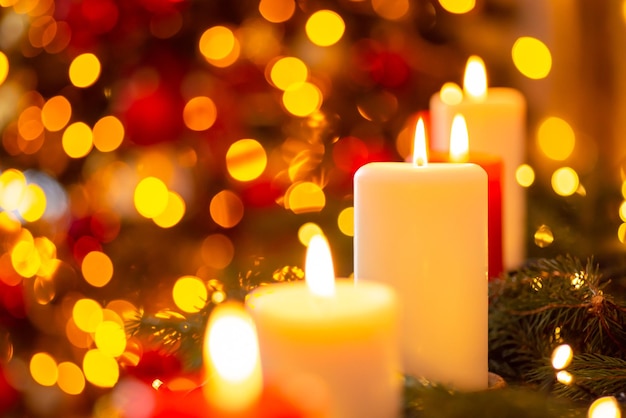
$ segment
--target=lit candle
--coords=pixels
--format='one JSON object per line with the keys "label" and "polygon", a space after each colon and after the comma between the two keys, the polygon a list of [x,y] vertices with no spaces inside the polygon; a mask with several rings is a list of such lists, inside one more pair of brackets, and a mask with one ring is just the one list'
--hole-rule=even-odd
{"label": "lit candle", "polygon": [[526,253],[525,249],[526,201],[524,189],[517,183],[515,174],[518,167],[524,162],[525,156],[526,124],[526,102],[523,96],[518,90],[510,88],[487,88],[487,79],[484,64],[479,57],[471,56],[467,63],[463,88],[465,93],[459,101],[457,91],[445,86],[439,94],[433,95],[430,101],[431,141],[431,148],[436,151],[449,151],[449,135],[453,116],[460,113],[465,117],[470,139],[470,153],[479,152],[498,155],[503,161],[503,182],[502,186],[503,204],[503,251],[504,267],[509,270],[519,268],[524,261]]}
{"label": "lit candle", "polygon": [[216,307],[211,314],[205,335],[204,350],[204,362],[208,370],[208,379],[204,387],[204,394],[209,404],[217,415],[224,416],[242,414],[252,416],[262,393],[262,380],[259,351],[254,323],[243,306],[237,304],[225,303]]}
{"label": "lit candle", "polygon": [[487,269],[487,175],[479,165],[468,163],[427,163],[424,124],[419,120],[412,162],[381,162],[365,164],[356,172],[354,183],[355,232],[354,240],[355,277],[359,282],[376,281],[392,284],[400,298],[400,335],[404,372],[462,390],[480,390],[488,387],[487,316],[488,312]]}
{"label": "lit candle", "polygon": [[387,418],[399,415],[401,400],[401,374],[399,354],[397,346],[397,316],[395,295],[391,287],[378,283],[356,283],[351,280],[335,280],[328,244],[322,236],[314,236],[309,244],[305,269],[306,283],[296,282],[269,285],[258,288],[249,295],[246,302],[257,328],[264,380],[268,382],[278,382],[282,385],[300,384],[304,381],[311,382],[310,389],[300,391],[302,398],[321,391],[327,400],[330,418]]}

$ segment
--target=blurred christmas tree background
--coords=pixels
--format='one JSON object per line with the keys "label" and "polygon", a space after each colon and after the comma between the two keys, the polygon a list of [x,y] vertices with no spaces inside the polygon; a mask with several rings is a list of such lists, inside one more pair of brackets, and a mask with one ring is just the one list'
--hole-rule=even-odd
{"label": "blurred christmas tree background", "polygon": [[[468,54],[484,57],[491,85],[517,87],[528,99],[528,193],[528,257],[548,257],[564,253],[595,257],[617,279],[623,268],[623,192],[626,119],[617,117],[626,109],[623,54],[615,53],[626,37],[622,1],[589,2],[488,0],[447,2],[432,0],[239,0],[229,1],[175,0],[0,0],[0,328],[0,415],[9,416],[105,416],[115,408],[115,393],[130,375],[144,379],[164,378],[180,369],[178,358],[157,353],[148,341],[126,337],[123,326],[138,311],[199,312],[209,296],[219,299],[247,273],[268,276],[285,265],[303,265],[306,238],[321,228],[331,243],[338,277],[352,274],[352,177],[357,168],[369,161],[401,161],[409,155],[416,116],[427,111],[430,97],[447,81],[460,83]],[[522,36],[540,43],[529,59],[512,56],[512,48]],[[566,167],[566,185],[553,182],[552,173]]]}

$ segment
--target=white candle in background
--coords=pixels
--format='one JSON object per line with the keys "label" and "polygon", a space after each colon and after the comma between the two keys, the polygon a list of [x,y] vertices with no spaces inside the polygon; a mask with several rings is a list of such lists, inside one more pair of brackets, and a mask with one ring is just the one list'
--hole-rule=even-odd
{"label": "white candle in background", "polygon": [[[397,301],[393,289],[381,283],[356,283],[352,280],[335,280],[328,244],[322,236],[314,236],[309,244],[305,272],[307,283],[295,282],[268,285],[258,288],[247,297],[246,304],[255,321],[258,334],[264,380],[271,384],[289,385],[293,382],[301,385],[303,380],[313,382],[312,392],[324,391],[328,399],[329,418],[388,418],[398,416],[401,409],[401,390],[402,380],[397,333]],[[304,390],[302,397],[312,396]]]}
{"label": "white candle in background", "polygon": [[479,57],[471,56],[467,64],[464,83],[464,95],[461,101],[447,102],[441,99],[446,94],[436,94],[431,97],[430,104],[431,132],[431,148],[435,151],[449,151],[449,134],[453,117],[460,112],[465,118],[470,139],[470,152],[482,152],[500,156],[503,161],[502,193],[503,197],[503,256],[505,269],[512,270],[520,267],[526,258],[526,201],[525,190],[516,181],[515,173],[518,167],[525,162],[526,122],[526,101],[520,91],[510,88],[487,88],[487,79],[484,64]]}
{"label": "white candle in background", "polygon": [[486,172],[479,166],[469,163],[427,163],[423,123],[419,120],[413,162],[379,162],[366,164],[356,172],[354,182],[355,233],[355,277],[358,283],[374,281],[390,284],[400,297],[400,335],[404,372],[462,390],[481,390],[488,387],[488,365],[487,334],[488,330],[487,227],[488,193]]}

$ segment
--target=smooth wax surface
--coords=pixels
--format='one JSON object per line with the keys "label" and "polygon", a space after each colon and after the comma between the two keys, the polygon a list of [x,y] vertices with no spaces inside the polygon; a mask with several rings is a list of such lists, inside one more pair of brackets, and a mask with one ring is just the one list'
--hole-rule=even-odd
{"label": "smooth wax surface", "polygon": [[313,296],[303,282],[279,284],[264,286],[252,292],[248,298],[246,304],[256,324],[264,378],[266,382],[294,383],[307,379],[324,392],[329,404],[329,418],[390,418],[398,415],[401,403],[401,374],[399,352],[397,341],[397,301],[394,291],[387,286],[376,283],[355,283],[350,280],[337,280],[335,297],[326,300]]}
{"label": "smooth wax surface", "polygon": [[475,164],[432,163],[419,168],[409,163],[371,163],[363,166],[356,172],[354,185],[355,213],[355,278],[360,281],[375,281],[389,284],[396,290],[400,300],[400,337],[404,372],[464,390],[481,390],[487,388],[488,368],[487,333],[488,329],[487,258],[487,176],[484,170]]}

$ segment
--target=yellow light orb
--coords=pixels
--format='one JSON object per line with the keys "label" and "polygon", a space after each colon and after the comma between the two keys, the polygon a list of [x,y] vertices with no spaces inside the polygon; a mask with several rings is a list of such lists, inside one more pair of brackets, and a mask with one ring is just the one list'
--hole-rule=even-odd
{"label": "yellow light orb", "polygon": [[307,247],[311,238],[316,235],[323,235],[323,232],[321,228],[318,224],[312,222],[308,222],[298,227],[298,238],[301,244]]}
{"label": "yellow light orb", "polygon": [[206,284],[199,278],[195,276],[183,276],[177,280],[173,287],[172,294],[175,303],[178,308],[185,312],[192,313],[198,312],[205,307],[208,301],[208,290]]}
{"label": "yellow light orb", "polygon": [[93,128],[93,141],[95,148],[102,152],[110,152],[115,150],[122,144],[125,134],[125,130],[121,121],[116,116],[108,115],[110,116],[105,116],[96,122]]}
{"label": "yellow light orb", "polygon": [[283,104],[288,112],[296,116],[305,117],[310,115],[320,109],[323,99],[322,94],[319,88],[313,84],[308,82],[304,82],[300,83],[296,83],[291,85],[284,91],[282,99]]}
{"label": "yellow light orb", "polygon": [[308,69],[305,63],[297,57],[283,57],[272,63],[270,71],[270,80],[276,87],[282,90],[285,90],[295,83],[302,83],[306,81],[308,76]]}
{"label": "yellow light orb", "polygon": [[94,84],[100,75],[101,69],[101,65],[99,60],[93,53],[85,53],[74,58],[69,67],[69,77],[72,84],[77,87],[82,88],[88,87]]}
{"label": "yellow light orb", "polygon": [[94,340],[98,349],[103,353],[113,357],[118,357],[126,350],[126,335],[123,326],[114,321],[102,321],[97,327],[95,333]]}
{"label": "yellow light orb", "polygon": [[83,259],[81,266],[81,271],[86,281],[91,285],[95,287],[102,287],[109,283],[113,275],[113,264],[110,258],[102,252],[98,251],[90,251]]}
{"label": "yellow light orb", "polygon": [[541,79],[546,77],[550,72],[552,64],[552,57],[549,49],[544,43],[537,39],[532,37],[520,37],[515,42],[512,48],[512,58],[515,66],[522,74],[531,79]]}
{"label": "yellow light orb", "polygon": [[84,157],[93,149],[93,133],[89,126],[82,122],[75,122],[67,127],[64,132],[62,138],[62,145],[63,149],[68,156],[75,159]]}
{"label": "yellow light orb", "polygon": [[188,101],[183,110],[183,119],[186,126],[190,129],[196,131],[203,131],[209,129],[215,123],[217,116],[217,108],[214,102],[209,97],[203,96],[197,96]]}
{"label": "yellow light orb", "polygon": [[619,404],[617,400],[614,396],[605,396],[597,399],[590,405],[587,416],[590,418],[621,418],[621,409]]}
{"label": "yellow light orb", "polygon": [[326,201],[324,192],[317,184],[310,182],[300,182],[291,186],[285,194],[286,208],[292,210],[295,214],[321,211],[325,206]]}
{"label": "yellow light orb", "polygon": [[575,144],[575,135],[573,130],[569,124],[563,119],[556,117],[548,117],[541,122],[537,132],[537,140],[539,147],[546,156],[554,160],[562,161],[568,158],[574,150]]}
{"label": "yellow light orb", "polygon": [[156,177],[146,177],[140,181],[135,189],[134,196],[134,201],[135,207],[140,214],[145,217],[151,219],[161,214],[167,207],[169,199],[169,192],[164,182]]}
{"label": "yellow light orb", "polygon": [[223,68],[232,64],[238,59],[240,52],[240,44],[232,30],[224,26],[215,26],[206,30],[201,36],[199,43],[199,48],[202,55],[209,63],[215,66]]}
{"label": "yellow light orb", "polygon": [[9,70],[9,62],[7,57],[1,50],[0,52],[0,85],[2,85],[8,76]]}
{"label": "yellow light orb", "polygon": [[228,174],[236,180],[244,182],[254,180],[260,176],[266,168],[267,162],[267,156],[264,148],[259,142],[253,139],[242,139],[232,144],[229,148],[226,154],[226,163]]}
{"label": "yellow light orb", "polygon": [[81,330],[87,332],[94,332],[102,321],[103,317],[103,313],[101,305],[93,299],[83,298],[75,302],[72,311],[72,317],[77,327]]}
{"label": "yellow light orb", "polygon": [[534,183],[535,177],[535,173],[532,167],[527,164],[521,164],[516,170],[515,175],[517,183],[523,187],[530,187]]}
{"label": "yellow light orb", "polygon": [[16,243],[11,251],[11,262],[14,269],[19,275],[25,278],[29,278],[35,275],[41,267],[41,258],[33,242],[29,240],[21,240]]}
{"label": "yellow light orb", "polygon": [[440,5],[448,12],[456,14],[460,14],[467,13],[474,9],[476,2],[475,0],[439,0]]}
{"label": "yellow light orb", "polygon": [[268,21],[274,23],[280,23],[289,20],[294,14],[296,7],[296,2],[293,0],[260,0],[258,8],[261,16]]}
{"label": "yellow light orb", "polygon": [[34,222],[40,219],[44,215],[47,205],[47,198],[42,188],[36,184],[27,184],[24,190],[24,192],[18,208],[19,215],[27,222]]}
{"label": "yellow light orb", "polygon": [[305,25],[305,31],[310,41],[316,45],[324,47],[330,46],[338,42],[345,32],[345,24],[340,15],[333,11],[329,10],[319,10],[311,15],[308,19]]}
{"label": "yellow light orb", "polygon": [[58,375],[58,367],[56,362],[52,356],[47,353],[41,352],[32,356],[29,366],[31,375],[37,383],[43,386],[52,386],[57,383]]}
{"label": "yellow light orb", "polygon": [[58,365],[58,380],[57,384],[62,391],[70,395],[77,395],[83,392],[85,385],[85,379],[81,369],[75,364],[71,362],[63,362]]}
{"label": "yellow light orb", "polygon": [[96,386],[104,388],[111,388],[118,382],[119,376],[119,366],[115,358],[105,353],[98,349],[92,349],[87,352],[83,359],[83,370],[86,380]]}
{"label": "yellow light orb", "polygon": [[63,96],[54,96],[46,101],[41,110],[41,117],[44,127],[49,131],[54,132],[62,130],[69,122],[72,114],[72,108],[68,99]]}
{"label": "yellow light orb", "polygon": [[165,209],[159,214],[153,218],[152,218],[155,224],[162,228],[170,228],[179,223],[185,214],[186,206],[184,199],[177,193],[169,190],[167,204]]}
{"label": "yellow light orb", "polygon": [[354,236],[354,207],[349,207],[342,210],[339,215],[337,221],[339,229],[344,235],[349,236]]}
{"label": "yellow light orb", "polygon": [[565,368],[571,363],[573,356],[573,351],[571,347],[567,344],[562,344],[555,348],[553,351],[551,358],[552,365],[556,370],[560,370]]}
{"label": "yellow light orb", "polygon": [[569,167],[563,167],[556,170],[553,174],[551,178],[551,184],[553,189],[558,195],[563,196],[569,196],[575,193],[578,189],[580,185],[578,176],[575,170]]}

